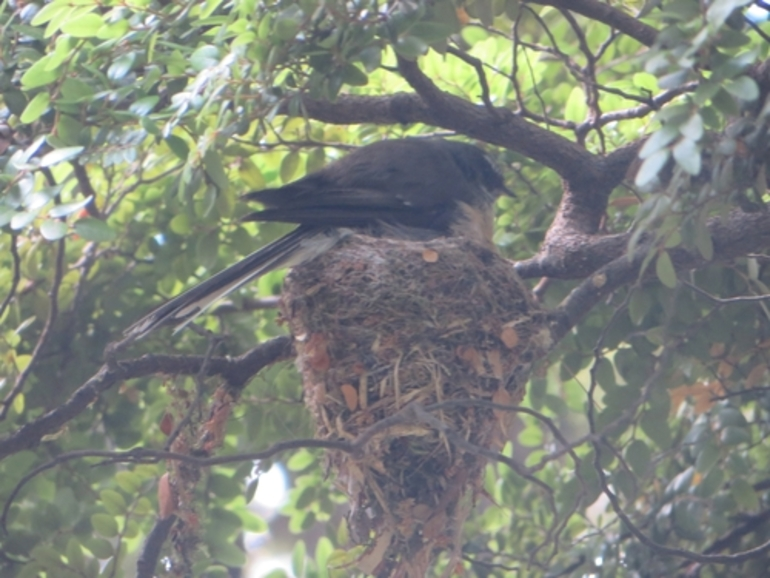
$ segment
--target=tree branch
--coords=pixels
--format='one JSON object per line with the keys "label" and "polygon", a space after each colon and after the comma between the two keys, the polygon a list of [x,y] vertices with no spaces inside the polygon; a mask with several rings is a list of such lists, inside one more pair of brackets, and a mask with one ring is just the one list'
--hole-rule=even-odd
{"label": "tree branch", "polygon": [[594,0],[531,0],[531,3],[552,6],[559,9],[568,10],[605,24],[636,40],[646,46],[652,46],[656,39],[658,32],[655,28],[643,23],[636,18],[608,4]]}
{"label": "tree branch", "polygon": [[[636,280],[642,265],[649,252],[656,249],[650,242],[641,243],[631,258],[626,255],[627,235],[619,235],[612,237],[599,237],[598,240],[609,240],[619,249],[615,257],[597,270],[575,288],[553,313],[553,337],[557,341],[598,303],[615,290]],[[722,261],[736,258],[770,245],[770,212],[745,213],[740,210],[734,210],[723,219],[717,218],[711,219],[708,224],[714,248],[713,261],[707,261],[697,252],[680,247],[668,250],[676,270],[681,271],[702,267],[714,261]],[[569,278],[580,278],[585,274],[577,274],[587,263],[576,263],[573,268],[565,262],[562,271],[548,267],[538,271],[528,263],[524,263],[522,277],[550,275],[543,271],[569,273]],[[652,271],[648,270],[646,276],[652,276]]]}
{"label": "tree branch", "polygon": [[[134,359],[117,361],[103,365],[98,371],[74,392],[66,402],[38,418],[29,422],[16,431],[0,440],[0,460],[19,451],[36,447],[44,436],[55,432],[86,409],[105,391],[124,380],[142,377],[159,373],[193,375],[198,373],[205,360],[202,356],[147,355]],[[290,336],[282,336],[260,344],[238,357],[215,357],[210,359],[207,376],[221,375],[231,387],[241,389],[253,375],[267,365],[290,357],[292,349]]]}
{"label": "tree branch", "polygon": [[64,274],[65,239],[60,239],[57,244],[54,273],[51,289],[49,293],[49,311],[43,328],[33,350],[30,360],[25,368],[18,374],[13,387],[0,403],[0,421],[5,419],[14,400],[23,390],[25,384],[35,367],[50,338],[59,313],[59,292]]}

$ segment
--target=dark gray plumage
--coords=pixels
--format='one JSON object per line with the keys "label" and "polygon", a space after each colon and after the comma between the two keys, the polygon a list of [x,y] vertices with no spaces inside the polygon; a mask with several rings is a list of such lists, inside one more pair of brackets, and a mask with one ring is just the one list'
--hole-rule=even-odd
{"label": "dark gray plumage", "polygon": [[375,236],[422,239],[444,236],[462,236],[491,246],[494,202],[500,194],[511,194],[505,186],[502,176],[482,150],[470,144],[440,139],[409,139],[382,141],[360,148],[319,170],[285,186],[249,193],[244,199],[261,202],[265,208],[246,216],[246,221],[272,221],[296,223],[299,227],[156,309],[125,330],[126,337],[137,339],[166,323],[176,323],[182,328],[215,301],[269,271],[306,262],[328,250],[351,232],[361,232]]}

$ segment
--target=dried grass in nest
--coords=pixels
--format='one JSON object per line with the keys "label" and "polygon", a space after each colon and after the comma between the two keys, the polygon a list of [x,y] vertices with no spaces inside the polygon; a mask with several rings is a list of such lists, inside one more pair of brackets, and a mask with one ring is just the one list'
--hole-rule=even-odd
{"label": "dried grass in nest", "polygon": [[[353,236],[325,255],[293,271],[287,279],[281,306],[295,338],[307,402],[316,420],[319,438],[352,440],[382,420],[415,403],[423,407],[440,402],[475,399],[513,405],[521,400],[531,361],[545,354],[551,339],[543,317],[509,263],[490,250],[458,239],[411,242]],[[350,498],[349,524],[354,541],[362,545],[356,564],[362,571],[379,576],[423,577],[439,550],[450,550],[450,566],[458,563],[461,529],[480,486],[484,459],[451,441],[459,436],[471,444],[491,448],[503,441],[511,414],[462,404],[431,413],[444,424],[440,429],[426,420],[406,420],[377,432],[368,443],[362,458],[336,452],[329,456],[335,478]]]}

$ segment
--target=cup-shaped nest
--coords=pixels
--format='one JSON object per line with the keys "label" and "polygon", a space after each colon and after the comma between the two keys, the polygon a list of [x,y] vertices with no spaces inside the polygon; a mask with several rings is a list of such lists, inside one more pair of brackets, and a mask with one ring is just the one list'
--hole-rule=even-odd
{"label": "cup-shaped nest", "polygon": [[316,422],[319,438],[367,442],[360,453],[331,452],[329,456],[333,474],[350,500],[349,528],[358,547],[357,568],[378,576],[424,576],[438,552],[446,549],[454,560],[459,554],[462,526],[479,491],[485,459],[473,448],[497,448],[505,440],[512,413],[477,403],[516,404],[522,399],[531,363],[546,353],[552,342],[545,318],[509,262],[490,249],[454,237],[418,242],[352,236],[323,256],[292,271],[285,284],[281,308],[296,341],[298,367],[302,375],[306,400]]}

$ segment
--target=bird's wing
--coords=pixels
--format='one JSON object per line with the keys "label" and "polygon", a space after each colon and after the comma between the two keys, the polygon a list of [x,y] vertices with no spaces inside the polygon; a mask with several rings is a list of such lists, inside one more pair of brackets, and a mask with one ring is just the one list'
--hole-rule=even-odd
{"label": "bird's wing", "polygon": [[291,184],[277,189],[267,189],[246,194],[242,198],[246,200],[259,202],[271,209],[281,209],[290,210],[294,208],[302,209],[309,206],[346,208],[359,207],[386,209],[405,209],[435,205],[435,198],[430,195],[423,182],[402,183],[394,187],[386,187],[384,183],[371,182],[364,186],[344,187],[327,185],[323,187],[312,185],[295,186]]}
{"label": "bird's wing", "polygon": [[[315,194],[301,194],[296,190],[292,190],[279,201],[273,190],[261,191],[247,195],[249,199],[263,202],[269,208],[254,212],[244,217],[243,221],[282,222],[320,226],[359,227],[368,228],[377,223],[395,224],[447,234],[454,205],[451,201],[437,202],[426,202],[424,198],[416,201],[407,193],[402,195],[400,191],[385,191],[369,188],[336,188],[324,190]],[[261,196],[264,191],[270,193],[270,202],[265,202]]]}
{"label": "bird's wing", "polygon": [[181,329],[216,301],[250,281],[272,270],[285,267],[291,267],[308,261],[328,250],[350,232],[346,230],[330,227],[321,228],[309,226],[301,226],[293,231],[260,249],[175,298],[157,308],[124,331],[126,337],[133,339],[141,338],[159,326],[171,323],[177,323],[176,331]]}

